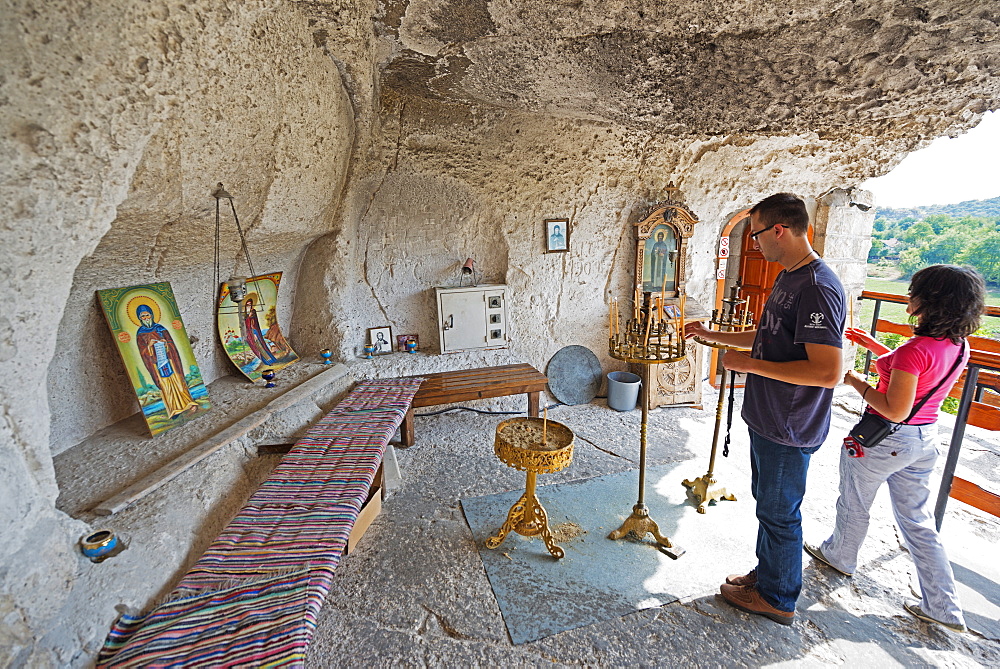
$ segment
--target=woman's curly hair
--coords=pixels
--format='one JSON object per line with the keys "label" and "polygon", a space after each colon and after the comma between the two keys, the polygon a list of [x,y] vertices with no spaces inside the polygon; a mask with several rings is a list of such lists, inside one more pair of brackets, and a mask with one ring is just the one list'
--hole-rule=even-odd
{"label": "woman's curly hair", "polygon": [[939,339],[950,339],[955,345],[978,329],[985,306],[985,283],[980,274],[971,268],[952,265],[940,264],[926,267],[915,273],[910,281],[909,296],[914,308],[910,319],[914,334]]}

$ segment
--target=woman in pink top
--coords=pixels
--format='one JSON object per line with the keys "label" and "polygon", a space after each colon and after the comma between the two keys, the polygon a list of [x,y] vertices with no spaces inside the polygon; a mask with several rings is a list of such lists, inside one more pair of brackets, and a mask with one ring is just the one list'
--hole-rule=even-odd
{"label": "woman in pink top", "polygon": [[916,272],[910,282],[907,311],[915,335],[893,352],[862,329],[848,328],[844,337],[880,356],[876,364],[880,382],[873,389],[860,374],[850,369],[843,379],[863,397],[868,409],[894,422],[905,422],[911,411],[949,372],[960,355],[962,361],[913,417],[875,447],[866,448],[862,457],[850,457],[843,448],[839,467],[841,476],[836,522],[832,536],[818,546],[805,545],[805,550],[818,560],[849,577],[856,568],[858,552],[868,530],[870,508],[881,485],[887,482],[896,523],[916,566],[922,597],[921,602],[904,604],[906,610],[923,620],[937,623],[956,631],[966,631],[963,613],[958,601],[952,568],[936,530],[929,481],[938,454],[936,422],[940,405],[966,365],[969,354],[964,338],[977,330],[985,303],[985,288],[983,278],[975,270],[949,265],[934,265]]}

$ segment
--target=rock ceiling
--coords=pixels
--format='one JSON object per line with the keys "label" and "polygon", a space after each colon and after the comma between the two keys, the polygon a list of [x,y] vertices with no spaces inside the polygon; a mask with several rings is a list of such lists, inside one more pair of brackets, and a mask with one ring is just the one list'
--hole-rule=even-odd
{"label": "rock ceiling", "polygon": [[[975,124],[983,112],[1000,107],[1000,3],[995,1],[799,0],[784,3],[638,0],[387,0],[376,8],[375,29],[388,55],[379,65],[381,97],[405,96],[602,121],[656,134],[691,136],[751,133],[784,134],[814,131],[829,137],[865,134],[891,139],[909,135],[914,139],[960,133]],[[329,20],[335,2],[303,2],[320,22]]]}

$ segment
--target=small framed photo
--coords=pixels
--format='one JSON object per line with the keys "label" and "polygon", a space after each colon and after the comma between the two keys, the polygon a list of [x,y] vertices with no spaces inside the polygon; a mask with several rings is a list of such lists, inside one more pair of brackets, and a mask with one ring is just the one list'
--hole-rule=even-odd
{"label": "small framed photo", "polygon": [[568,219],[547,219],[544,221],[545,229],[545,245],[546,253],[564,252],[568,251],[569,236],[569,223]]}
{"label": "small framed photo", "polygon": [[368,337],[368,345],[372,347],[374,355],[389,354],[393,352],[392,343],[393,340],[390,326],[382,326],[367,329]]}
{"label": "small framed photo", "polygon": [[[409,352],[419,350],[419,346],[418,335],[413,334],[396,335],[397,349],[398,352]],[[413,344],[408,347],[408,342],[413,342]]]}

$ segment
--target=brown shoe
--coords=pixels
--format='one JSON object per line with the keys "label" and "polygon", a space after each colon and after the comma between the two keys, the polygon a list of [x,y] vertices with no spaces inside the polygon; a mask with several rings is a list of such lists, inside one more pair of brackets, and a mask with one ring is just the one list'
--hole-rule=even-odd
{"label": "brown shoe", "polygon": [[757,582],[757,578],[756,569],[754,569],[745,575],[735,574],[727,576],[726,583],[730,585],[734,585],[744,587],[755,586]]}
{"label": "brown shoe", "polygon": [[731,605],[739,609],[752,614],[764,616],[783,625],[791,625],[794,619],[794,612],[785,612],[777,609],[771,605],[760,595],[755,586],[747,587],[729,584],[721,585],[721,595]]}

